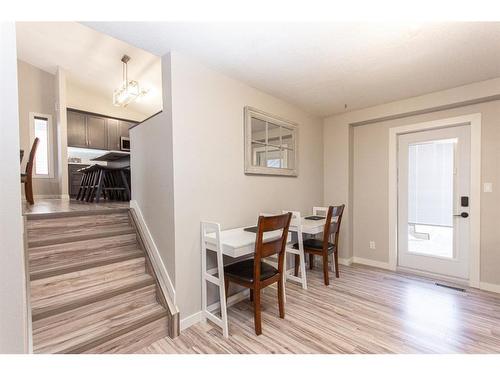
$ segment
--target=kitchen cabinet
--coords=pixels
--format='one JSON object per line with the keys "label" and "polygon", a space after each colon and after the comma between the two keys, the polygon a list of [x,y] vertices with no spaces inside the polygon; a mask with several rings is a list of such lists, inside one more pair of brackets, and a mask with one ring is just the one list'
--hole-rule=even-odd
{"label": "kitchen cabinet", "polygon": [[78,193],[83,175],[82,173],[78,172],[79,169],[84,168],[89,166],[90,165],[80,164],[68,164],[68,190],[70,197],[75,197]]}
{"label": "kitchen cabinet", "polygon": [[67,113],[68,139],[68,146],[73,147],[87,148],[105,150],[120,150],[120,137],[129,137],[129,127],[137,123],[130,121],[111,118],[105,116],[68,109]]}
{"label": "kitchen cabinet", "polygon": [[120,120],[119,122],[120,132],[120,136],[123,137],[129,137],[129,128],[136,123],[133,122],[125,121],[124,120]]}
{"label": "kitchen cabinet", "polygon": [[91,115],[87,115],[87,147],[94,149],[107,149],[107,129],[106,118]]}
{"label": "kitchen cabinet", "polygon": [[67,130],[68,146],[79,147],[87,147],[86,122],[86,115],[78,112],[68,111],[67,114]]}
{"label": "kitchen cabinet", "polygon": [[110,150],[120,150],[120,121],[115,119],[108,119],[107,122],[107,149]]}

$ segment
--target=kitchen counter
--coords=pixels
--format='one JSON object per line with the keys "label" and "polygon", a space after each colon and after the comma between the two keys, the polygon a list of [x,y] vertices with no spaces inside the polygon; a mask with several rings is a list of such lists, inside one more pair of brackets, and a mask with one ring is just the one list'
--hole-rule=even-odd
{"label": "kitchen counter", "polygon": [[130,159],[130,154],[129,152],[119,151],[110,151],[98,157],[89,160],[94,161],[104,161],[109,162],[120,161],[124,161],[124,159]]}

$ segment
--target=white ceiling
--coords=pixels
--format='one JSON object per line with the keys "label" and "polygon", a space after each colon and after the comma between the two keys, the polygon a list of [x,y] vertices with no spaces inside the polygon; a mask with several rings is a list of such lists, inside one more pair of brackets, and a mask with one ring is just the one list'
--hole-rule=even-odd
{"label": "white ceiling", "polygon": [[283,99],[296,104],[314,114],[327,115],[342,112],[346,103],[348,110],[357,109],[454,87],[500,76],[500,23],[450,23],[428,24],[362,23],[252,23],[98,22],[91,22],[86,25],[160,56],[172,50],[187,54],[215,69]]}
{"label": "white ceiling", "polygon": [[148,95],[139,102],[128,105],[129,109],[149,116],[162,108],[161,91],[161,61],[158,56],[75,22],[20,22],[16,23],[18,58],[54,75],[59,65],[67,71],[67,79],[77,85],[99,94],[105,95],[111,102],[113,90],[122,83],[122,67],[121,58],[125,53],[131,57],[128,68],[129,72],[129,79],[138,80],[142,88],[149,89]]}

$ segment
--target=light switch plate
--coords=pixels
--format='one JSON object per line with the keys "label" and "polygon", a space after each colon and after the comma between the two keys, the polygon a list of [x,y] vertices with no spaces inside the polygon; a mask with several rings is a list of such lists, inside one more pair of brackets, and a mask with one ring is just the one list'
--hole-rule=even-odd
{"label": "light switch plate", "polygon": [[486,193],[488,193],[493,192],[493,184],[491,183],[484,183],[483,191]]}

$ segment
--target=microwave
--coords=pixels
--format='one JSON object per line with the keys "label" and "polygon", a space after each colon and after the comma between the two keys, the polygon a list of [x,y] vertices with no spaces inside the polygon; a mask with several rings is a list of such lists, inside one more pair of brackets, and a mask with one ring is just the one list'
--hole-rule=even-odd
{"label": "microwave", "polygon": [[120,150],[123,151],[130,151],[130,138],[128,137],[120,137]]}

